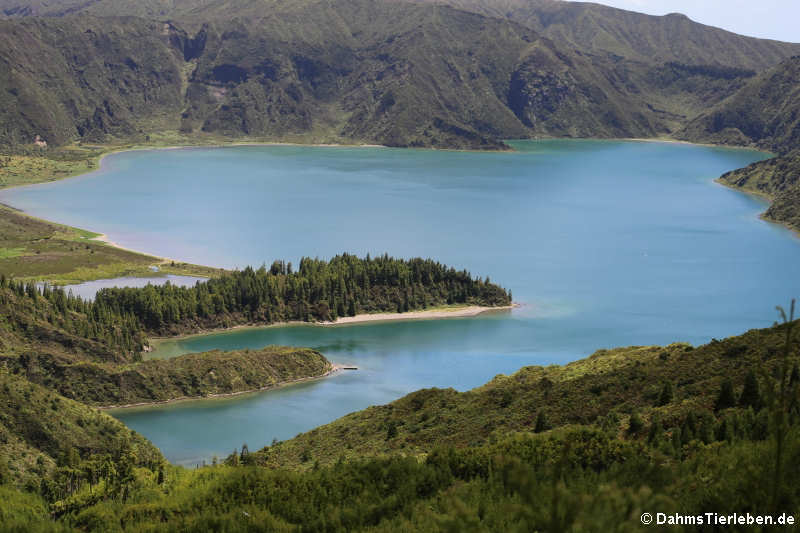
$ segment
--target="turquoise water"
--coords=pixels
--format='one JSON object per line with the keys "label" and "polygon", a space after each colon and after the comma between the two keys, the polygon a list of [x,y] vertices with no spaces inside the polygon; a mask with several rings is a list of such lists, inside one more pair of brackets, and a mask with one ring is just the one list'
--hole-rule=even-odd
{"label": "turquoise water", "polygon": [[800,246],[791,232],[759,220],[763,202],[712,183],[719,174],[765,157],[759,152],[674,144],[603,141],[532,141],[515,143],[518,152],[492,154],[370,148],[250,147],[131,152],[106,157],[99,172],[70,180],[0,192],[0,200],[39,216],[102,232],[123,246],[203,264],[231,267],[265,263],[280,258],[296,261],[303,255],[326,257],[342,252],[431,257],[497,281],[511,289],[522,307],[511,312],[471,318],[328,327],[300,326],[237,331],[164,343],[156,355],[165,356],[200,350],[284,344],[305,345],[321,349],[333,362],[354,364],[360,369],[312,383],[228,400],[192,402],[113,413],[159,446],[171,461],[189,464],[247,443],[251,449],[289,437],[357,409],[392,400],[412,390],[433,386],[467,389],[528,364],[566,363],[604,347],[684,341],[696,344],[773,323],[775,307],[800,293],[800,279],[796,275]]}

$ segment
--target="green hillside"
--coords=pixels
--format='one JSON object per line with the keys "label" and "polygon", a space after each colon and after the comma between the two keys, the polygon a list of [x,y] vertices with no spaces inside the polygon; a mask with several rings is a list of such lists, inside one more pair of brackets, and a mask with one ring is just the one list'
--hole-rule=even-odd
{"label": "green hillside", "polygon": [[6,0],[0,6],[8,19],[0,22],[0,105],[1,113],[0,145],[16,150],[40,137],[55,147],[73,142],[217,142],[228,139],[355,143],[448,148],[503,149],[502,139],[540,136],[599,137],[655,137],[671,135],[702,111],[736,92],[755,74],[800,51],[799,45],[748,38],[695,23],[681,16],[653,17],[591,4],[544,1],[439,4],[357,0],[285,2],[206,0],[165,1],[29,2]]}
{"label": "green hillside", "polygon": [[446,0],[442,2],[431,0],[419,0],[425,2],[440,3],[498,18],[506,18],[522,24],[555,41],[576,49],[595,54],[610,54],[636,62],[661,64],[676,62],[694,65],[721,65],[759,71],[776,64],[787,57],[786,52],[792,49],[796,55],[800,49],[800,45],[743,36],[692,21],[684,15],[675,13],[664,16],[653,16],[590,2],[568,2],[556,0]]}
{"label": "green hillside", "polygon": [[[701,431],[713,431],[715,404],[723,381],[730,381],[738,399],[749,372],[773,376],[784,339],[780,329],[751,331],[741,336],[696,347],[678,343],[667,346],[633,347],[598,351],[588,358],[562,366],[524,368],[509,376],[499,376],[484,386],[462,393],[449,389],[430,389],[418,391],[392,403],[352,414],[260,452],[264,462],[273,466],[329,464],[345,457],[396,455],[424,456],[437,446],[472,447],[493,442],[512,432],[532,432],[572,425],[612,424],[621,431],[630,427],[633,413],[647,422],[657,418],[665,429],[681,425],[690,414],[702,425],[712,424]],[[666,399],[665,388],[670,391]]]}
{"label": "green hillside", "polygon": [[[797,345],[797,321],[694,348],[684,344],[603,350],[586,359],[562,367],[528,368],[463,394],[450,390],[420,390],[387,406],[373,407],[261,451],[237,450],[225,459],[191,471],[182,468],[132,464],[130,451],[117,460],[118,470],[102,469],[92,478],[90,465],[77,462],[70,476],[46,484],[47,489],[9,484],[0,486],[5,504],[0,512],[0,525],[8,530],[129,531],[638,531],[642,512],[699,515],[706,512],[797,515],[800,497],[796,480],[800,456]],[[673,528],[686,531],[704,531],[707,525]]]}
{"label": "green hillside", "polygon": [[[123,455],[131,453],[135,465],[156,467],[165,461],[159,451],[147,441],[115,419],[83,404],[73,401],[7,370],[3,366],[0,370],[0,468],[0,483],[26,487],[29,491],[38,492],[45,490],[48,482],[71,476],[70,468],[88,468],[92,466],[99,469],[105,459],[119,461]],[[74,480],[76,484],[89,480]],[[52,494],[59,499],[62,495]]]}

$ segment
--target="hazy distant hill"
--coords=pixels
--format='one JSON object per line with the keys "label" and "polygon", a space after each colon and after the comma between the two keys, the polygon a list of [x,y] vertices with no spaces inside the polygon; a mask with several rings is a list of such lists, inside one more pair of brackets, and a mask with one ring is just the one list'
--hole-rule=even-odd
{"label": "hazy distant hill", "polygon": [[0,21],[0,144],[25,144],[39,134],[52,145],[79,139],[142,138],[149,133],[172,130],[192,135],[378,143],[385,145],[491,149],[503,147],[501,139],[540,136],[605,137],[647,137],[671,135],[699,113],[736,92],[758,72],[800,51],[800,45],[744,37],[692,22],[683,16],[653,17],[596,5],[542,0],[495,2],[453,0],[450,7],[441,4],[358,0],[309,1],[219,0],[120,0],[27,2],[0,0],[0,11],[10,20]]}

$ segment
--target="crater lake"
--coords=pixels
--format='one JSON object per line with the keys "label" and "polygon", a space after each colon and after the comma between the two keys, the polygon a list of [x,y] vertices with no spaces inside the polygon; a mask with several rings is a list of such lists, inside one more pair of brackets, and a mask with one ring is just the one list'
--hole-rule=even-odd
{"label": "crater lake", "polygon": [[523,366],[565,363],[606,347],[683,342],[697,344],[771,324],[777,317],[774,308],[800,293],[798,239],[790,231],[758,219],[764,201],[713,183],[720,174],[769,156],[761,152],[670,143],[578,140],[513,141],[515,152],[489,153],[342,147],[252,146],[123,152],[106,157],[97,172],[61,181],[0,191],[0,200],[36,216],[100,232],[121,245],[148,253],[206,265],[236,268],[284,259],[296,262],[303,256],[327,258],[341,252],[429,257],[511,288],[520,308],[468,318],[373,323],[328,327],[308,325],[246,329],[161,342],[153,356],[166,357],[188,352],[282,344],[316,347],[335,363],[359,367],[318,381],[227,399],[203,400],[111,412],[128,425],[153,441],[173,463],[192,464],[227,454],[244,443],[252,450],[323,424],[352,411],[393,400],[424,387],[472,388]]}

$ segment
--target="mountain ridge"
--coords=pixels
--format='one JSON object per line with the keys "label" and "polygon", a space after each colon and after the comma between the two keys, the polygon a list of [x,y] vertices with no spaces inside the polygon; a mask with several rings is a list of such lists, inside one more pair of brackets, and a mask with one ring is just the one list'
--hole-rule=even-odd
{"label": "mountain ridge", "polygon": [[[50,145],[130,139],[146,142],[151,134],[170,132],[180,138],[283,140],[380,144],[389,146],[507,150],[501,139],[548,137],[660,137],[672,135],[698,114],[736,92],[758,72],[799,51],[800,45],[744,37],[677,17],[653,17],[592,4],[561,3],[548,0],[483,3],[458,0],[448,2],[339,0],[328,2],[241,2],[233,6],[227,0],[55,2],[1,1],[0,10],[8,13],[0,25],[0,63],[7,65],[0,79],[0,101],[3,105],[0,146],[31,145],[38,134]],[[503,14],[501,6],[515,8]]]}

